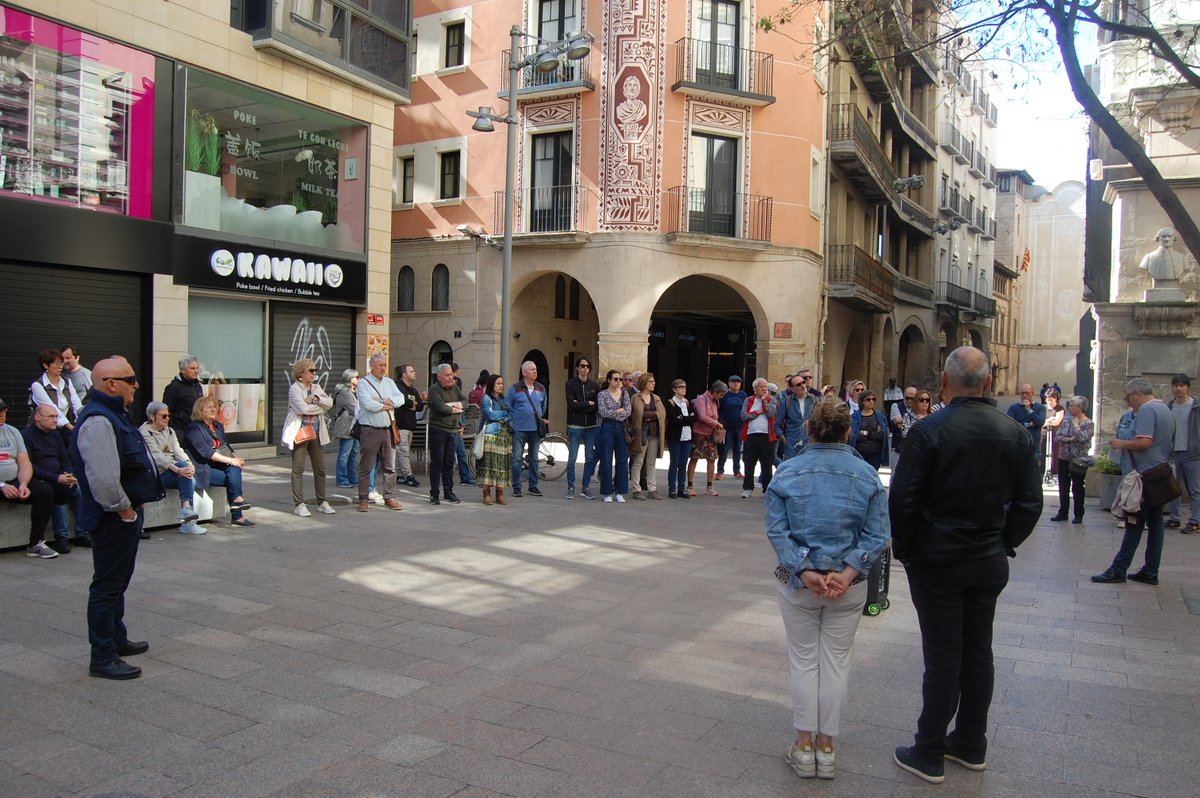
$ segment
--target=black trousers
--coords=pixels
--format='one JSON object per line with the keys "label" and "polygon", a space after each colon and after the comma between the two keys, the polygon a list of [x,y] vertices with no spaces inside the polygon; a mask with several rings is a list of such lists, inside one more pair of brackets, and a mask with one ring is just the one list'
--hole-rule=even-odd
{"label": "black trousers", "polygon": [[747,435],[743,445],[743,490],[754,490],[754,467],[756,462],[760,465],[761,473],[761,482],[764,494],[769,484],[772,476],[775,459],[775,445],[770,441],[768,433],[753,433]]}
{"label": "black trousers", "polygon": [[89,590],[87,616],[92,665],[105,665],[117,659],[117,647],[129,641],[124,621],[125,593],[133,575],[144,517],[140,509],[135,522],[124,522],[114,513],[105,513],[98,527],[91,532],[94,573]]}
{"label": "black trousers", "polygon": [[1063,516],[1067,515],[1068,500],[1072,492],[1074,500],[1073,509],[1074,517],[1083,518],[1085,498],[1084,491],[1085,474],[1072,474],[1069,469],[1070,461],[1066,459],[1057,460],[1058,472],[1059,514]]}
{"label": "black trousers", "polygon": [[[54,491],[50,485],[40,480],[32,479],[29,484],[29,497],[25,499],[9,499],[0,492],[0,501],[9,501],[17,503],[30,505],[31,513],[31,527],[29,545],[35,545],[43,540],[51,518],[51,513],[54,502]],[[5,484],[17,487],[17,479]]]}
{"label": "black trousers", "polygon": [[430,468],[429,472],[430,486],[430,496],[439,498],[439,483],[445,493],[453,493],[453,484],[454,472],[456,464],[457,434],[430,427],[428,433],[428,439],[430,454]]}
{"label": "black trousers", "polygon": [[[912,600],[920,623],[925,671],[922,684],[923,706],[917,725],[915,744],[923,758],[941,758],[948,746],[958,753],[982,758],[987,752],[986,726],[994,685],[994,667],[992,649],[993,623],[997,598],[1007,584],[1009,569],[1006,555],[958,563],[912,564],[906,567]],[[958,712],[954,732],[947,738],[947,727]]]}

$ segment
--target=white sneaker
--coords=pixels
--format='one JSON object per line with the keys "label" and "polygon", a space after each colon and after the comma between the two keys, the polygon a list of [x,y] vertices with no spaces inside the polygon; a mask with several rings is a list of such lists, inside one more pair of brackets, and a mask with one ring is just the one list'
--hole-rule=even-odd
{"label": "white sneaker", "polygon": [[606,503],[612,503],[614,500],[612,495],[605,495],[603,498],[603,502]]}
{"label": "white sneaker", "polygon": [[306,518],[311,516],[311,512],[310,512],[305,504],[302,503],[297,505],[294,512],[297,516]]}
{"label": "white sneaker", "polygon": [[816,776],[821,779],[833,779],[836,773],[835,758],[835,754],[832,749],[824,750],[818,746],[815,753]]}
{"label": "white sneaker", "polygon": [[323,514],[334,514],[337,512],[327,501],[321,503],[318,507],[318,511]]}
{"label": "white sneaker", "polygon": [[752,491],[746,490],[741,491],[741,499],[749,499],[752,495]]}
{"label": "white sneaker", "polygon": [[813,778],[816,774],[816,762],[815,751],[811,745],[801,748],[794,744],[785,755],[785,759],[797,775],[801,778]]}
{"label": "white sneaker", "polygon": [[189,535],[202,535],[206,533],[206,530],[200,525],[195,522],[186,522],[179,527],[180,534]]}
{"label": "white sneaker", "polygon": [[374,504],[381,506],[385,505],[385,501],[383,497],[378,491],[369,493],[369,500]]}
{"label": "white sneaker", "polygon": [[624,503],[627,501],[622,494],[616,494],[615,499],[615,503]]}

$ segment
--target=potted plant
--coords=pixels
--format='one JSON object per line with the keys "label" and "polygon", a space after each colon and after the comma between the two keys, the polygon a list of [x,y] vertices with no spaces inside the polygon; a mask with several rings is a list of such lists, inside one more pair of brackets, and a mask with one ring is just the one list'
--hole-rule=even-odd
{"label": "potted plant", "polygon": [[220,229],[220,205],[223,194],[219,175],[220,161],[220,134],[213,117],[194,109],[190,112],[185,129],[184,156],[184,188],[183,221],[185,225],[207,229]]}
{"label": "potted plant", "polygon": [[1092,472],[1095,474],[1099,507],[1106,510],[1111,508],[1115,500],[1116,494],[1123,477],[1121,471],[1120,465],[1109,457],[1108,451],[1097,456]]}

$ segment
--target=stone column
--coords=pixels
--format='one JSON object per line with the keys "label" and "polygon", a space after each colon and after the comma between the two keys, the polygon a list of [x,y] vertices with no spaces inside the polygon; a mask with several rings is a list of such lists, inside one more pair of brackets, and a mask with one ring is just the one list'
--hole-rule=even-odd
{"label": "stone column", "polygon": [[790,339],[772,339],[768,336],[759,338],[756,342],[756,359],[758,366],[758,376],[763,376],[780,387],[784,384],[784,377],[807,365],[816,374],[818,370],[816,362],[810,362],[814,357],[815,346],[811,346],[806,341]]}

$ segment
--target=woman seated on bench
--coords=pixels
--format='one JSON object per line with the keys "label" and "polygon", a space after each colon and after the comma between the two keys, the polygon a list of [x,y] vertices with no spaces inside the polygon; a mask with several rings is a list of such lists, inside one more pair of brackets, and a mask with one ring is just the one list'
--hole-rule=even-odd
{"label": "woman seated on bench", "polygon": [[148,404],[146,410],[147,420],[139,429],[154,460],[164,487],[178,490],[181,502],[179,513],[181,534],[200,535],[205,533],[205,529],[196,523],[199,517],[193,506],[195,487],[195,469],[181,445],[175,432],[170,426],[170,412],[164,403],[155,401]]}
{"label": "woman seated on bench", "polygon": [[219,405],[217,397],[209,395],[196,400],[192,413],[192,421],[186,432],[183,444],[195,467],[195,480],[197,489],[206,490],[211,486],[225,486],[231,513],[231,523],[236,526],[249,527],[256,524],[243,516],[243,511],[250,508],[242,494],[242,470],[245,464],[244,459],[237,455],[228,443],[222,423],[217,420]]}

